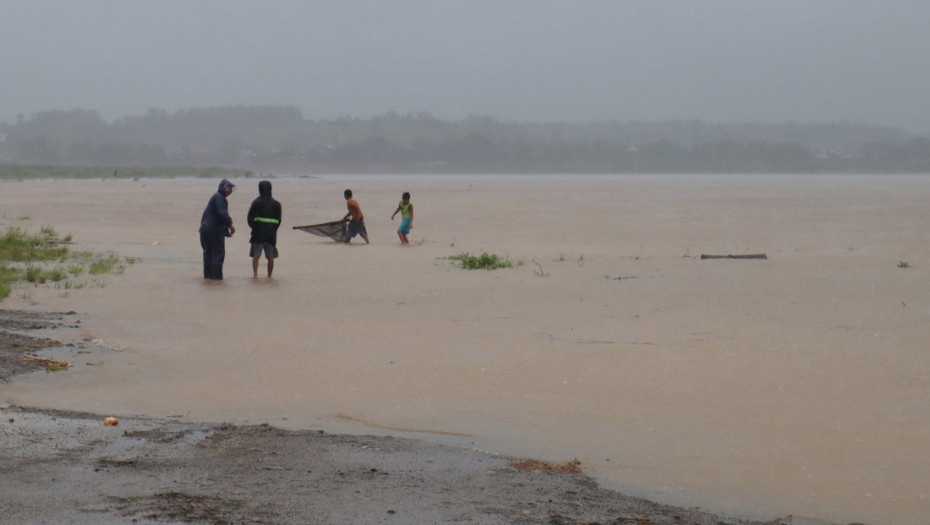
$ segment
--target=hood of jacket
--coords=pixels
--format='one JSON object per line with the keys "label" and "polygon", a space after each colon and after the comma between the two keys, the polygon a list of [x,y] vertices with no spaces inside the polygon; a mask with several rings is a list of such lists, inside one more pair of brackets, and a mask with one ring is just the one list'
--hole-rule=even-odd
{"label": "hood of jacket", "polygon": [[227,179],[223,178],[220,182],[218,188],[218,193],[223,194],[225,194],[225,190],[229,187],[235,189],[235,185]]}
{"label": "hood of jacket", "polygon": [[259,182],[259,193],[261,197],[272,197],[272,186],[270,182],[264,180]]}

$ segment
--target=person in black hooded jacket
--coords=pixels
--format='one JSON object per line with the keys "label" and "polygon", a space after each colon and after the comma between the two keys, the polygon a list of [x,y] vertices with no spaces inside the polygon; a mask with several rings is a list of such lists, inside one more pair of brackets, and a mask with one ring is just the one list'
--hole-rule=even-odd
{"label": "person in black hooded jacket", "polygon": [[235,185],[225,178],[219,183],[218,190],[210,198],[204,210],[199,230],[201,244],[203,251],[204,279],[223,280],[223,267],[225,256],[225,238],[234,234],[235,229],[228,211],[228,204],[227,197],[235,190]]}
{"label": "person in black hooded jacket", "polygon": [[253,278],[258,278],[258,270],[259,260],[263,251],[267,262],[267,276],[271,278],[274,267],[274,259],[278,257],[278,252],[276,246],[276,235],[281,222],[282,214],[282,208],[280,203],[272,197],[272,187],[270,181],[260,181],[258,186],[260,195],[252,202],[248,212],[247,221],[251,229],[250,246],[250,255],[252,259]]}

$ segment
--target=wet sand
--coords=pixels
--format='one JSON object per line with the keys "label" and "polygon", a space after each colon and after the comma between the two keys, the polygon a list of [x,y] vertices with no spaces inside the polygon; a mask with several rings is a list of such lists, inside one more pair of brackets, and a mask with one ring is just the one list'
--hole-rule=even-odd
{"label": "wet sand", "polygon": [[462,447],[451,447],[422,440],[368,435],[334,435],[312,430],[290,431],[267,425],[242,426],[181,422],[173,419],[121,418],[116,426],[104,426],[99,415],[0,406],[0,472],[0,506],[4,522],[22,525],[60,523],[96,525],[180,523],[241,524],[351,524],[476,523],[489,524],[540,523],[570,525],[791,525],[790,520],[750,521],[664,505],[603,489],[582,473],[556,470],[567,465],[545,465]]}
{"label": "wet sand", "polygon": [[[80,313],[84,335],[110,349],[101,366],[77,366],[63,374],[34,374],[0,387],[0,400],[27,406],[241,424],[269,423],[285,428],[413,437],[560,462],[576,457],[602,484],[654,500],[734,515],[767,518],[792,514],[814,521],[918,524],[928,515],[930,413],[927,344],[930,298],[927,274],[930,179],[910,176],[396,177],[272,178],[285,212],[274,279],[252,280],[244,216],[258,180],[241,180],[229,203],[240,231],[227,245],[226,281],[203,283],[196,229],[203,206],[218,181],[188,180],[10,182],[0,186],[3,225],[51,225],[86,249],[142,258],[121,274],[78,290],[33,289],[14,292],[3,307]],[[334,220],[345,213],[341,193],[351,186],[365,213],[372,244],[345,246],[289,229],[294,225]],[[463,271],[446,257],[483,251],[504,255],[521,264],[512,270]],[[416,214],[410,247],[400,247],[390,217],[403,191],[411,191]],[[767,254],[768,260],[700,260],[700,254]]]}

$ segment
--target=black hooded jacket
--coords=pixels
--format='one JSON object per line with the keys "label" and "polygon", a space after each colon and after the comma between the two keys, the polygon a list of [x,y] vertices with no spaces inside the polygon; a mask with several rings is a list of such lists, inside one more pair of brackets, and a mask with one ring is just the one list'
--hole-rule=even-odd
{"label": "black hooded jacket", "polygon": [[251,231],[250,243],[255,244],[267,243],[276,246],[276,234],[281,222],[282,214],[282,208],[280,203],[272,197],[272,189],[270,181],[259,181],[259,196],[251,204],[248,212],[247,221]]}
{"label": "black hooded jacket", "polygon": [[228,180],[224,178],[219,184],[217,191],[211,196],[203,213],[199,232],[205,234],[217,234],[221,232],[225,233],[232,224],[232,220],[228,212],[228,202],[225,193],[226,189],[230,187],[235,188],[235,185]]}

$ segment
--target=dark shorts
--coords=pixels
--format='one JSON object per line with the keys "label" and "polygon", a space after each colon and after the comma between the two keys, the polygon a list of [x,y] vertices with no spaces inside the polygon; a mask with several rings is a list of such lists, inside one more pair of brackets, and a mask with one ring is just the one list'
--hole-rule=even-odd
{"label": "dark shorts", "polygon": [[349,240],[353,238],[357,235],[361,235],[363,237],[367,237],[367,232],[364,223],[364,219],[357,221],[349,221],[346,232],[346,236]]}
{"label": "dark shorts", "polygon": [[249,256],[254,257],[260,255],[263,251],[266,259],[278,258],[278,252],[275,246],[269,243],[254,243],[250,245],[250,249]]}

